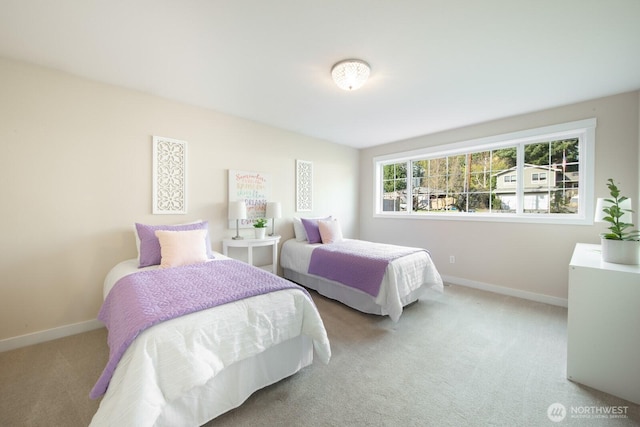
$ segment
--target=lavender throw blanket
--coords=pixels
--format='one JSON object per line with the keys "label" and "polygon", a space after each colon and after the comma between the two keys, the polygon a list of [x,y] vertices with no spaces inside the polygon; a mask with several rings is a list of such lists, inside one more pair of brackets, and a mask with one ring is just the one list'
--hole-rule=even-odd
{"label": "lavender throw blanket", "polygon": [[200,264],[164,269],[142,271],[123,277],[113,287],[104,302],[98,316],[108,329],[108,342],[110,349],[109,360],[103,372],[91,392],[90,397],[94,399],[104,394],[119,361],[128,347],[142,331],[160,322],[191,313],[245,298],[289,288],[304,289],[275,275],[235,260],[220,260]]}
{"label": "lavender throw blanket", "polygon": [[414,253],[426,250],[422,249],[384,244],[365,241],[348,239],[343,241],[320,246],[314,249],[311,256],[308,273],[320,276],[361,290],[374,297],[378,295],[385,272],[389,263],[395,259]]}

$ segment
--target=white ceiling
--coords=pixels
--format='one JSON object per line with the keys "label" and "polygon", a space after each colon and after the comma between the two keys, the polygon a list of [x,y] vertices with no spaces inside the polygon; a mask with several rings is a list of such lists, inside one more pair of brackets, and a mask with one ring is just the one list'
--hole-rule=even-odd
{"label": "white ceiling", "polygon": [[[0,0],[0,55],[70,72],[82,77],[134,89],[194,105],[205,107],[319,138],[356,147],[365,147],[594,98],[640,89],[640,0],[174,0]],[[331,82],[330,67],[337,61],[353,57],[363,59],[373,67],[369,83],[353,93],[340,90]]]}

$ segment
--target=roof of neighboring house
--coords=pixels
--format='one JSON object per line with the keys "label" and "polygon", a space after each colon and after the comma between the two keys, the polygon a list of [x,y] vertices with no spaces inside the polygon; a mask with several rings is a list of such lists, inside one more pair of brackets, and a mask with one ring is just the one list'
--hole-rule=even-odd
{"label": "roof of neighboring house", "polygon": [[[541,169],[539,170],[558,172],[562,170],[563,169],[546,165],[540,166],[542,165],[537,165],[529,164],[525,163],[525,167],[532,168]],[[514,171],[518,168],[515,165],[514,167],[501,171],[492,175],[493,176],[500,176]]]}

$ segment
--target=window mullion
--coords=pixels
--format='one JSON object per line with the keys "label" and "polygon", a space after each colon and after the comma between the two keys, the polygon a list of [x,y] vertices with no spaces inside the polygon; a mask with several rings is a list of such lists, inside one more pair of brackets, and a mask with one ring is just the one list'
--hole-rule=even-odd
{"label": "window mullion", "polygon": [[407,208],[407,213],[412,213],[413,211],[413,160],[408,160],[405,167],[407,171],[406,176],[407,174],[407,181],[406,190],[407,198],[406,202]]}
{"label": "window mullion", "polygon": [[525,167],[524,163],[525,157],[524,143],[517,144],[516,159],[516,214],[519,215],[524,212],[524,180],[525,175],[524,171]]}

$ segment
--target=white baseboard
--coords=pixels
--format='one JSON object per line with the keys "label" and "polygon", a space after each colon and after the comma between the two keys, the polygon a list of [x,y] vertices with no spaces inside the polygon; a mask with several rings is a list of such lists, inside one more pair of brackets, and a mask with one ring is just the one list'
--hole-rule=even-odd
{"label": "white baseboard", "polygon": [[443,275],[442,277],[444,282],[456,285],[464,286],[491,292],[520,298],[562,307],[568,307],[568,300],[561,298],[510,288],[500,286],[452,276]]}
{"label": "white baseboard", "polygon": [[87,321],[63,326],[20,336],[0,340],[0,352],[7,351],[64,337],[101,328],[105,325],[96,319]]}

